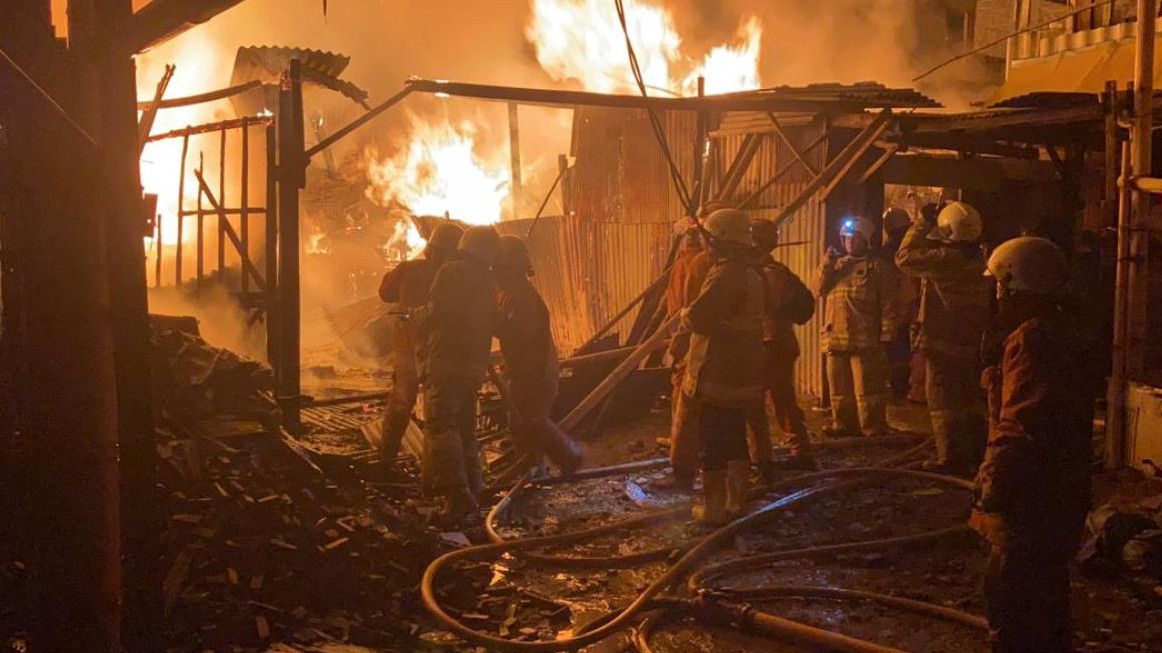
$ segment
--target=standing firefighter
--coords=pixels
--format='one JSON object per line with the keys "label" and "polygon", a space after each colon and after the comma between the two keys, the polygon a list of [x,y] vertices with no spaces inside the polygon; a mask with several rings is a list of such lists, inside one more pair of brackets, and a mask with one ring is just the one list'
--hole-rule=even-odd
{"label": "standing firefighter", "polygon": [[454,253],[464,230],[453,222],[442,222],[433,230],[424,252],[424,258],[402,262],[384,276],[379,289],[381,301],[399,306],[394,312],[397,318],[393,324],[392,343],[393,365],[390,390],[381,431],[380,456],[385,476],[390,476],[396,472],[395,465],[403,436],[409,424],[418,393],[419,381],[419,349],[423,339],[418,323],[410,317],[410,311],[426,306],[429,301],[431,284],[438,270]]}
{"label": "standing firefighter", "polygon": [[909,211],[899,207],[892,207],[884,211],[882,218],[883,244],[876,253],[896,272],[896,317],[895,334],[885,348],[887,353],[889,386],[894,399],[905,399],[909,393],[912,364],[911,329],[917,315],[919,303],[919,284],[917,279],[899,273],[895,260],[895,255],[912,221]]}
{"label": "standing firefighter", "polygon": [[822,330],[822,342],[831,397],[832,423],[826,430],[830,435],[842,436],[863,434],[869,436],[881,435],[886,429],[886,357],[883,344],[891,341],[895,334],[896,275],[891,265],[877,257],[870,256],[870,243],[874,228],[868,219],[858,217],[844,219],[839,230],[846,254],[831,249],[820,270],[819,293],[826,303]]}
{"label": "standing firefighter", "polygon": [[[690,330],[683,325],[678,328],[672,339],[668,350],[673,366],[671,373],[672,388],[671,399],[672,404],[669,448],[672,476],[658,482],[656,487],[691,490],[699,468],[700,445],[698,438],[698,419],[697,404],[683,394],[682,389],[685,373],[686,356],[690,340]],[[710,268],[711,263],[699,226],[687,217],[680,221],[683,230],[680,249],[670,272],[665,297],[666,315],[671,316],[690,306],[699,293]]]}
{"label": "standing firefighter", "polygon": [[531,455],[537,462],[545,454],[566,473],[574,472],[581,464],[582,458],[580,446],[552,421],[550,413],[558,391],[558,354],[552,338],[548,308],[528,278],[534,273],[528,249],[520,237],[501,236],[499,253],[494,266],[498,288],[498,316],[497,333],[504,358],[508,385],[509,421],[513,439],[519,451]]}
{"label": "standing firefighter", "polygon": [[985,587],[994,651],[1001,653],[1064,653],[1071,650],[1069,620],[1069,563],[1078,545],[1091,494],[1089,473],[1094,402],[1098,385],[1086,360],[1087,348],[1070,316],[1058,306],[1058,293],[1065,281],[1065,257],[1048,239],[1019,237],[1001,244],[988,260],[988,272],[996,279],[999,307],[996,351],[984,351],[988,366],[981,378],[989,399],[989,434],[984,460],[977,475],[971,524],[990,544],[991,551]]}
{"label": "standing firefighter", "polygon": [[451,526],[471,517],[478,509],[483,480],[475,429],[476,394],[487,373],[492,339],[496,322],[496,285],[491,268],[499,249],[500,237],[492,227],[470,227],[459,241],[457,258],[444,264],[437,273],[432,284],[423,361],[425,440],[423,468],[425,486],[446,499],[447,507],[440,520]]}
{"label": "standing firefighter", "polygon": [[774,222],[762,218],[751,223],[755,247],[751,262],[763,277],[765,294],[763,324],[764,366],[764,387],[789,451],[789,458],[781,464],[774,463],[771,456],[770,437],[765,398],[760,400],[748,419],[752,435],[749,439],[751,458],[766,481],[773,480],[774,473],[779,467],[806,470],[816,469],[803,413],[797,402],[794,381],[794,369],[800,350],[791,324],[805,324],[814,315],[815,303],[813,295],[800,278],[784,265],[774,260],[771,255],[778,243],[778,229]]}
{"label": "standing firefighter", "polygon": [[699,437],[702,447],[703,501],[694,511],[695,519],[709,523],[722,523],[742,509],[749,480],[750,467],[747,448],[746,423],[748,408],[763,397],[763,279],[747,260],[753,244],[749,219],[742,211],[722,208],[710,214],[704,222],[709,237],[712,266],[699,295],[685,312],[685,320],[691,333],[682,393],[699,403]]}
{"label": "standing firefighter", "polygon": [[926,356],[925,389],[937,452],[934,467],[953,473],[968,474],[979,464],[984,437],[977,419],[973,419],[979,394],[978,379],[980,341],[991,311],[991,294],[988,280],[983,277],[985,265],[978,242],[982,231],[981,215],[971,206],[962,202],[951,202],[938,213],[935,228],[923,220],[915,222],[905,236],[896,255],[896,262],[903,273],[922,278],[918,336],[915,346]]}

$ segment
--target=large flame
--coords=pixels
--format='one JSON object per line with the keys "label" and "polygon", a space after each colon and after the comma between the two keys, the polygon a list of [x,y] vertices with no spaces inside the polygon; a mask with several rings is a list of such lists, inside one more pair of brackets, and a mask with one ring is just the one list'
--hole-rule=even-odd
{"label": "large flame", "polygon": [[418,258],[424,251],[427,245],[427,240],[423,238],[414,222],[410,219],[401,219],[394,222],[392,234],[384,246],[384,252],[388,260],[394,261],[411,260]]}
{"label": "large flame", "polygon": [[[576,80],[587,90],[608,93],[638,93],[638,88],[628,64],[624,35],[613,3],[608,0],[532,0],[532,15],[525,32],[542,67],[555,81]],[[626,25],[645,83],[655,95],[658,91],[695,96],[698,76],[704,76],[707,95],[756,89],[760,86],[758,70],[762,25],[757,17],[749,16],[739,25],[738,44],[715,46],[699,60],[682,52],[682,42],[670,10],[649,0],[625,0]]]}
{"label": "large flame", "polygon": [[454,125],[445,120],[433,123],[426,122],[413,116],[408,141],[392,156],[383,157],[375,147],[369,147],[364,153],[369,183],[367,196],[381,206],[401,205],[416,215],[449,215],[454,218],[473,224],[491,224],[499,221],[510,190],[510,176],[500,150],[495,151],[489,161],[476,152],[475,128],[467,121]]}
{"label": "large flame", "polygon": [[[161,47],[138,56],[137,93],[139,98],[153,98],[167,63],[176,63],[176,69],[164,96],[171,98],[201,93],[221,87],[225,83],[218,80],[231,65],[217,46],[197,30],[193,30],[173,41],[174,47]],[[179,173],[182,150],[182,139],[174,138],[147,144],[140,159],[141,182],[145,192],[158,195],[157,213],[162,216],[162,245],[175,246],[179,239],[177,223]],[[232,115],[226,102],[220,101],[158,111],[152,130],[155,134],[222,119],[225,113]],[[195,208],[198,189],[198,182],[192,171],[197,167],[198,152],[192,141],[186,164],[184,209]],[[180,239],[188,242],[196,237],[195,219],[186,219]],[[207,176],[217,166],[207,166]],[[206,156],[217,155],[216,150]]]}

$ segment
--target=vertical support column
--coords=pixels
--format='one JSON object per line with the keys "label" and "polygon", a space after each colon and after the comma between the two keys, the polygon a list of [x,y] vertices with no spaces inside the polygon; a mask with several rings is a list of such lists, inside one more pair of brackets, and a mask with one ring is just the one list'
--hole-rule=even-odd
{"label": "vertical support column", "polygon": [[1117,227],[1117,240],[1115,296],[1112,336],[1112,349],[1113,355],[1110,380],[1107,395],[1108,412],[1105,457],[1105,466],[1110,470],[1122,467],[1124,456],[1124,444],[1126,440],[1127,349],[1126,340],[1126,309],[1129,241],[1128,237],[1131,206],[1131,163],[1130,142],[1122,142],[1121,147],[1121,165]]}
{"label": "vertical support column", "polygon": [[513,219],[519,219],[523,195],[523,189],[521,175],[521,166],[518,105],[511,101],[508,105],[508,112],[510,139],[511,180],[510,189]]}
{"label": "vertical support column", "polygon": [[[203,195],[202,188],[199,183],[197,194],[196,213],[196,225],[197,229],[196,242],[196,290],[200,295],[205,269],[204,225],[205,217],[203,205]],[[204,178],[205,174],[204,165],[204,152],[199,152],[198,174]]]}
{"label": "vertical support column", "polygon": [[1104,163],[1105,173],[1103,197],[1103,205],[1108,225],[1116,225],[1118,206],[1118,189],[1117,185],[1118,175],[1118,166],[1120,159],[1119,128],[1117,123],[1119,108],[1117,82],[1112,80],[1106,82],[1105,91],[1102,98],[1104,117]]}
{"label": "vertical support column", "polygon": [[[250,259],[249,238],[249,128],[248,120],[244,117],[241,132],[240,211],[240,234],[241,250],[240,255],[242,259]],[[248,295],[250,282],[249,275],[245,273],[245,266],[240,266],[242,271],[241,278],[241,289],[244,296]],[[219,200],[225,203],[225,198]]]}
{"label": "vertical support column", "polygon": [[266,295],[264,299],[266,310],[267,359],[275,373],[277,382],[279,370],[278,351],[278,331],[277,327],[278,313],[278,195],[277,139],[276,127],[271,124],[266,127],[266,204],[264,218],[264,256],[266,275]]}
{"label": "vertical support column", "polygon": [[561,153],[558,157],[558,164],[560,179],[559,185],[560,189],[562,208],[562,216],[567,217],[571,214],[572,208],[572,182],[568,168],[568,156]]}
{"label": "vertical support column", "polygon": [[[216,269],[219,283],[223,283],[223,276],[226,260],[226,226],[222,221],[230,219],[224,212],[217,216],[217,265]],[[220,206],[224,209],[229,205],[225,193],[225,174],[227,138],[227,129],[223,126],[220,132],[219,169],[219,186],[217,198]],[[245,271],[241,276],[245,278]]]}
{"label": "vertical support column", "polygon": [[[693,157],[693,181],[692,185],[694,193],[691,199],[691,205],[688,210],[690,216],[695,215],[702,205],[702,200],[706,195],[706,181],[704,177],[706,146],[706,138],[708,126],[708,116],[706,111],[699,111],[697,116],[696,135]],[[697,93],[699,97],[703,97],[705,93],[705,78],[700,75],[697,79]]]}
{"label": "vertical support column", "polygon": [[175,285],[180,288],[182,284],[182,266],[184,223],[184,217],[183,212],[184,208],[186,169],[190,136],[188,131],[183,137],[179,170],[178,193],[176,216],[175,268]]}
{"label": "vertical support column", "polygon": [[[1148,296],[1148,258],[1150,194],[1134,190],[1130,233],[1127,318],[1127,373],[1129,378],[1140,379],[1144,371],[1147,323],[1146,309]],[[1134,105],[1135,111],[1131,144],[1132,170],[1135,177],[1150,176],[1152,167],[1154,63],[1158,0],[1138,0],[1138,21],[1137,26]]]}
{"label": "vertical support column", "polygon": [[301,429],[300,337],[301,333],[299,192],[305,185],[306,159],[304,149],[304,128],[301,81],[301,61],[293,59],[282,81],[278,119],[279,133],[279,158],[278,162],[279,200],[278,274],[279,284],[279,331],[278,400],[283,413],[283,423],[288,430],[295,431]]}

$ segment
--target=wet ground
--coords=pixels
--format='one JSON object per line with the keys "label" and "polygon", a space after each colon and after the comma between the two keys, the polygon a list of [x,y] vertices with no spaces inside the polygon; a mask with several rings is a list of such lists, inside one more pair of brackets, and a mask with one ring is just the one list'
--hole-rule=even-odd
{"label": "wet ground", "polygon": [[[916,479],[880,480],[868,486],[839,491],[791,508],[738,535],[706,562],[710,563],[767,552],[915,534],[962,524],[968,513],[967,491]],[[980,587],[986,552],[975,537],[967,533],[910,550],[883,550],[813,559],[794,559],[714,579],[715,586],[742,590],[790,584],[855,589],[920,600],[980,615],[984,612]],[[654,562],[624,569],[540,569],[512,557],[488,568],[489,582],[497,597],[513,591],[523,597],[515,610],[506,609],[502,619],[483,618],[475,626],[510,638],[549,639],[566,635],[586,623],[630,602],[645,586],[665,572],[666,562]],[[692,497],[653,489],[664,468],[538,489],[518,503],[502,532],[507,538],[577,531],[663,508],[687,505]],[[755,602],[755,606],[789,619],[908,651],[959,652],[988,651],[987,634],[976,628],[866,602],[848,600],[781,598]],[[1162,601],[1149,589],[1122,579],[1089,578],[1075,573],[1073,584],[1078,646],[1087,651],[1162,651]],[[653,651],[810,651],[686,618],[660,626],[648,640]],[[705,534],[683,517],[544,553],[570,557],[624,556],[659,548],[681,550]],[[616,429],[588,447],[588,467],[662,455],[654,440],[666,430],[665,415],[659,415]],[[911,448],[911,444],[895,442],[821,453],[823,468],[870,465]],[[924,411],[912,405],[893,408],[893,425],[909,431],[924,432]],[[1120,480],[1102,479],[1098,484],[1105,492],[1158,493],[1159,487],[1127,477]],[[600,651],[622,650],[629,643],[624,636],[592,647]],[[811,414],[812,430],[817,433],[821,415]]]}

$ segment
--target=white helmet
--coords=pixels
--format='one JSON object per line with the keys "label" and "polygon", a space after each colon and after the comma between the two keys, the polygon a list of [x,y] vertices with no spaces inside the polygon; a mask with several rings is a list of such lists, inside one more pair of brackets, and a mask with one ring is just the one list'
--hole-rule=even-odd
{"label": "white helmet", "polygon": [[939,213],[937,219],[937,225],[933,235],[941,240],[949,242],[974,242],[980,239],[982,231],[982,222],[980,213],[972,206],[963,202],[955,201],[947,204]]}
{"label": "white helmet", "polygon": [[743,211],[735,209],[719,209],[709,214],[702,224],[714,241],[744,246],[750,246],[754,244],[752,236],[750,220]]}
{"label": "white helmet", "polygon": [[860,216],[844,217],[840,223],[839,233],[841,237],[850,237],[858,234],[863,236],[870,244],[875,231],[875,227],[871,221],[866,218]]}
{"label": "white helmet", "polygon": [[995,278],[999,286],[1006,291],[1015,291],[1033,294],[1051,294],[1061,288],[1066,279],[1066,262],[1063,254],[1053,242],[1039,237],[1022,236],[1007,241],[995,248],[988,261],[986,274]]}

